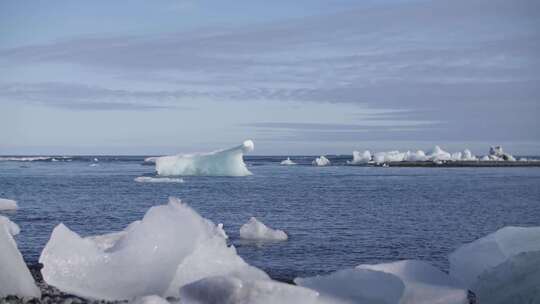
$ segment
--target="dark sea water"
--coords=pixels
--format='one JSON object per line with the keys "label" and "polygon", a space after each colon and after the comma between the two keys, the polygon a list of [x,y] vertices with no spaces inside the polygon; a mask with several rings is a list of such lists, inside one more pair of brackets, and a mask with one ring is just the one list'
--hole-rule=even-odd
{"label": "dark sea water", "polygon": [[[184,183],[136,183],[134,177],[153,174],[154,167],[142,165],[143,157],[98,157],[97,166],[91,166],[94,156],[74,158],[70,161],[44,161],[24,162],[0,161],[0,197],[14,199],[19,203],[19,211],[5,213],[23,229],[16,239],[27,263],[35,264],[54,227],[61,222],[80,234],[86,236],[120,230],[133,221],[140,219],[150,206],[166,203],[169,195],[181,198],[205,217],[223,225],[239,253],[249,263],[264,269],[274,278],[285,279],[328,272],[364,263],[374,263],[404,259],[420,259],[429,261],[444,270],[448,268],[447,255],[461,244],[474,240],[507,225],[540,226],[540,168],[394,168],[343,166],[348,157],[329,157],[338,166],[314,167],[308,165],[314,157],[292,157],[304,166],[279,166],[282,157],[245,157],[253,176],[243,177],[184,177]],[[241,242],[238,230],[253,215],[271,227],[285,230],[291,238],[286,242],[258,244]]]}

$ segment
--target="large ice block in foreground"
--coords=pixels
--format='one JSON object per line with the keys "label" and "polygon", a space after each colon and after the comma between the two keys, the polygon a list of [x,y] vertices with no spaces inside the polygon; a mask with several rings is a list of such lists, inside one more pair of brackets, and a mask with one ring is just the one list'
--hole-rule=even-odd
{"label": "large ice block in foreground", "polygon": [[15,200],[7,199],[0,198],[0,211],[5,210],[16,210],[18,207],[17,203]]}
{"label": "large ice block in foreground", "polygon": [[188,175],[209,176],[245,176],[251,174],[243,160],[243,154],[254,150],[254,143],[250,140],[246,140],[241,145],[228,149],[220,150],[208,153],[177,155],[159,157],[155,159],[155,167],[158,175],[165,176],[184,176]]}
{"label": "large ice block in foreground", "polygon": [[338,271],[327,275],[308,278],[298,278],[294,280],[296,284],[319,291],[322,303],[348,304],[359,303],[411,304],[463,304],[468,303],[466,290],[461,287],[459,283],[446,274],[425,262],[410,260],[372,265],[360,265],[355,268]]}
{"label": "large ice block in foreground", "polygon": [[253,304],[306,304],[317,303],[318,293],[309,289],[289,284],[282,283],[270,280],[243,280],[235,277],[215,276],[206,278],[185,286],[180,291],[180,296],[182,303],[191,304]]}
{"label": "large ice block in foreground", "polygon": [[252,216],[248,222],[241,226],[240,231],[240,237],[244,239],[257,240],[270,240],[281,241],[289,239],[287,235],[284,231],[270,228],[263,223],[258,220]]}
{"label": "large ice block in foreground", "polygon": [[315,166],[328,166],[330,165],[330,161],[324,156],[320,156],[312,161],[312,165]]}
{"label": "large ice block in foreground", "polygon": [[[540,227],[506,227],[473,242],[460,247],[449,256],[450,266],[450,275],[460,280],[478,296],[480,303],[533,303],[540,301],[540,284],[530,284],[531,280],[540,283]],[[514,300],[510,301],[509,297],[500,298],[500,301],[496,299],[495,294],[513,295]]]}
{"label": "large ice block in foreground", "polygon": [[13,236],[19,233],[20,229],[16,224],[12,222],[6,217],[0,215],[0,298],[10,295],[15,295],[20,297],[39,298],[41,294],[23,259],[21,254],[18,249]]}
{"label": "large ice block in foreground", "polygon": [[40,257],[40,261],[43,265],[42,274],[45,281],[65,292],[91,299],[116,300],[128,300],[147,295],[170,296],[178,296],[179,288],[184,285],[208,276],[217,275],[232,275],[248,279],[269,279],[266,273],[245,263],[236,253],[235,247],[228,247],[223,230],[199,215],[192,209],[175,198],[170,198],[169,204],[150,208],[141,221],[137,221],[129,225],[124,231],[98,236],[83,238],[60,223],[54,230],[51,237]]}

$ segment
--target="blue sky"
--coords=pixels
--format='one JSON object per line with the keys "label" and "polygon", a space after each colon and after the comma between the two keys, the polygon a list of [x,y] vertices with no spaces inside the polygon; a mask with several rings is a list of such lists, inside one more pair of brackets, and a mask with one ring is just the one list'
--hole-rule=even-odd
{"label": "blue sky", "polygon": [[532,0],[346,1],[107,1],[8,1],[0,3],[0,154],[156,154],[202,151],[235,145],[248,138],[255,140],[257,154],[300,154],[349,153],[353,150],[428,149],[437,143],[450,150],[470,148],[477,154],[485,153],[490,145],[501,144],[509,151],[518,154],[540,154],[540,2]]}

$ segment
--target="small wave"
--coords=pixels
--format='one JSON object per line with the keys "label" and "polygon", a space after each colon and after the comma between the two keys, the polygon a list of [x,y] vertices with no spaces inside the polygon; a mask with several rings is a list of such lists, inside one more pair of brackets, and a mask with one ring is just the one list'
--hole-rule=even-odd
{"label": "small wave", "polygon": [[185,181],[181,178],[177,178],[159,177],[140,176],[134,179],[135,182],[146,183],[182,183]]}

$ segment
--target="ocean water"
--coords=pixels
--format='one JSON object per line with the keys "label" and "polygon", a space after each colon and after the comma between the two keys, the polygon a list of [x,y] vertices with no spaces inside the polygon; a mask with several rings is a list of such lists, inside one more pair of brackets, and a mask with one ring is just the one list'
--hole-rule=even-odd
{"label": "ocean water", "polygon": [[[314,167],[309,165],[313,157],[291,157],[299,166],[280,166],[279,162],[286,157],[245,157],[253,176],[243,177],[184,177],[184,183],[138,183],[133,180],[139,176],[153,176],[154,167],[142,164],[143,156],[117,157],[96,156],[100,159],[92,166],[94,156],[56,160],[26,162],[0,161],[0,197],[14,199],[19,202],[19,211],[4,213],[21,226],[22,232],[17,237],[19,248],[28,264],[35,264],[54,227],[61,222],[83,236],[105,233],[123,229],[131,222],[140,219],[150,206],[166,203],[168,196],[178,196],[205,217],[217,223],[223,223],[232,243],[247,262],[263,269],[276,279],[289,280],[295,277],[325,273],[364,263],[375,263],[405,259],[419,259],[429,261],[444,270],[448,269],[447,255],[461,244],[476,239],[507,225],[540,226],[540,168],[393,168],[344,166],[349,156],[328,158],[338,166]],[[287,242],[266,243],[246,242],[239,239],[238,228],[253,215],[271,227],[285,230],[290,238]]]}

